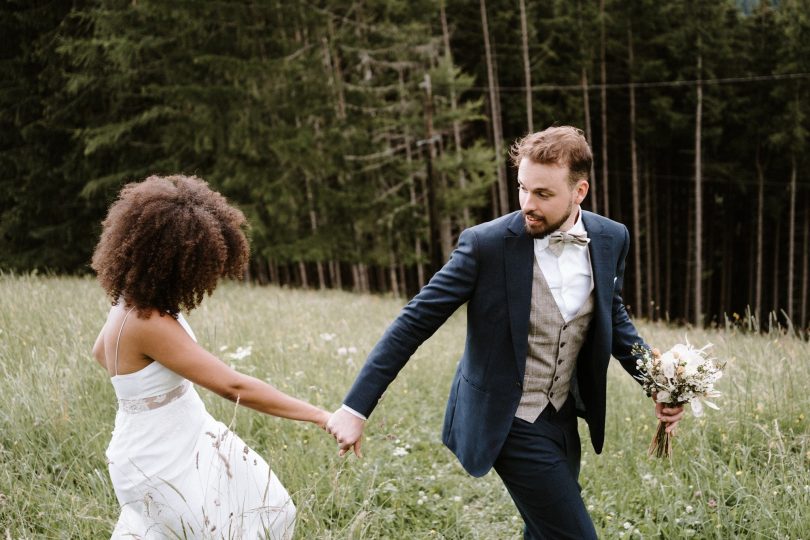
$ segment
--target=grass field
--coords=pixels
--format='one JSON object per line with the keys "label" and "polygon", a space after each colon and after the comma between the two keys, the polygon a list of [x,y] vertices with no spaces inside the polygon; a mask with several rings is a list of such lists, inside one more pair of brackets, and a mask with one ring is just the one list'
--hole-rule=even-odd
{"label": "grass field", "polygon": [[[721,410],[682,422],[671,461],[649,459],[645,452],[655,424],[651,403],[615,361],[609,377],[607,435],[603,455],[594,455],[583,424],[582,492],[601,538],[725,538],[810,539],[810,344],[776,333],[756,337],[733,328],[704,331],[638,323],[645,340],[663,349],[688,337],[693,344],[715,343],[714,354],[728,361],[726,376],[719,382]],[[290,492],[298,508],[296,539],[397,539],[402,538],[521,539],[522,522],[494,472],[481,479],[470,478],[440,441],[441,421],[452,375],[464,341],[463,308],[418,352],[396,380],[368,423],[364,460],[337,458],[334,442],[319,429],[237,408],[234,430],[266,458]],[[0,275],[0,539],[35,538],[107,538],[118,513],[104,457],[116,410],[116,399],[107,377],[89,354],[109,304],[93,280]],[[225,284],[188,318],[202,344],[241,370],[267,380],[279,388],[331,410],[337,407],[371,347],[400,308],[404,300],[336,292],[295,291]],[[213,415],[226,421],[234,415],[234,405],[201,388],[200,392]],[[239,347],[251,345],[252,354],[236,361],[227,357]]]}

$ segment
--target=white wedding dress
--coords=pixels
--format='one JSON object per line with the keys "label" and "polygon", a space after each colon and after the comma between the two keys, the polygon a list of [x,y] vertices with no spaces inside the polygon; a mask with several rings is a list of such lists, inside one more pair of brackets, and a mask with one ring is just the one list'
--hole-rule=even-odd
{"label": "white wedding dress", "polygon": [[[293,535],[295,508],[287,492],[264,459],[252,450],[224,424],[215,420],[206,410],[199,396],[189,381],[155,361],[139,371],[110,377],[120,404],[107,454],[112,482],[122,513],[112,534],[113,539],[151,539],[180,538],[289,540]],[[180,314],[178,321],[195,340],[193,332]],[[116,374],[118,341],[116,347]]]}

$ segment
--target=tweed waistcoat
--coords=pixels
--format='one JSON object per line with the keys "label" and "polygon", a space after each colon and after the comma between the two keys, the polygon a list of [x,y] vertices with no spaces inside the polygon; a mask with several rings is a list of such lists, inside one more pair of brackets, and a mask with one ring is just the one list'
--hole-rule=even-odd
{"label": "tweed waistcoat", "polygon": [[529,422],[534,422],[550,401],[558,411],[568,398],[571,379],[575,369],[578,355],[586,336],[592,316],[594,304],[592,292],[573,319],[567,322],[563,318],[536,259],[533,265],[533,280],[527,356],[523,385],[523,393],[515,416]]}

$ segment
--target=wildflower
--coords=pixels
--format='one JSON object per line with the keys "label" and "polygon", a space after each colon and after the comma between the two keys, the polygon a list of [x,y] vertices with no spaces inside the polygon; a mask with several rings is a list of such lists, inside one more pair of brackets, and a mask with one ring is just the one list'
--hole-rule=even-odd
{"label": "wildflower", "polygon": [[244,347],[238,346],[236,351],[227,355],[229,359],[230,358],[234,360],[241,360],[251,355],[252,353],[252,346],[249,345]]}
{"label": "wildflower", "polygon": [[325,341],[332,341],[336,336],[336,334],[332,333],[321,333],[319,337]]}

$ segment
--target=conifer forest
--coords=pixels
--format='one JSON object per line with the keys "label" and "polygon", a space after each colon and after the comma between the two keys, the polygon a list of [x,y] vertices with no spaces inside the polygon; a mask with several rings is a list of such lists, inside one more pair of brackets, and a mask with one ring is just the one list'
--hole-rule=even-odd
{"label": "conifer forest", "polygon": [[291,0],[287,1],[7,0],[0,7],[0,264],[2,272],[86,274],[106,209],[124,184],[155,174],[185,173],[200,176],[242,208],[250,221],[251,261],[246,280],[299,288],[329,288],[410,296],[447,260],[462,229],[518,209],[516,173],[508,158],[509,146],[521,136],[554,125],[573,125],[583,129],[595,153],[585,208],[626,224],[631,236],[622,296],[634,317],[696,324],[735,324],[754,330],[773,325],[807,330],[810,269],[810,144],[810,0]]}

